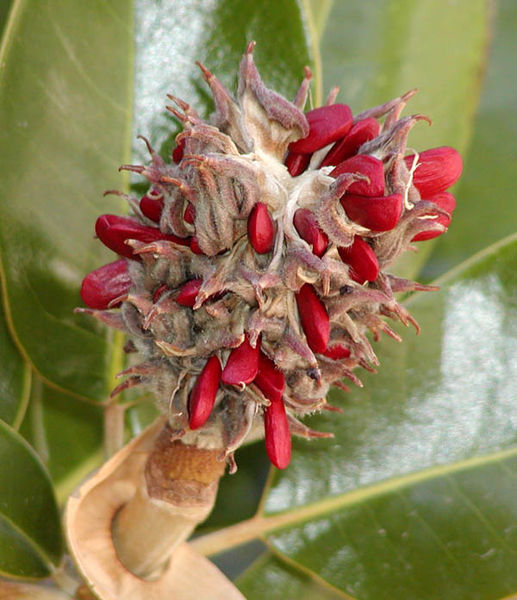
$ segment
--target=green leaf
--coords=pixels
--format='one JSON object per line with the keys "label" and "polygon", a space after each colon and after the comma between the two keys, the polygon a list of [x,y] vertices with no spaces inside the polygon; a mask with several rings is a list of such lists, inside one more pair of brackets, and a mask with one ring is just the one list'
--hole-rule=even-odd
{"label": "green leaf", "polygon": [[126,155],[129,138],[130,118],[132,53],[131,6],[127,1],[71,3],[64,0],[36,3],[19,0],[13,6],[1,47],[0,100],[0,153],[3,157],[2,174],[0,237],[1,266],[4,277],[8,319],[19,346],[38,372],[45,378],[79,395],[95,399],[105,397],[107,385],[105,333],[82,317],[74,317],[73,308],[81,304],[78,292],[83,274],[112,258],[92,236],[94,219],[101,212],[120,211],[121,202],[102,198],[103,189],[120,185],[117,167]]}
{"label": "green leaf", "polygon": [[333,589],[327,584],[316,578],[311,574],[294,567],[270,553],[265,553],[239,580],[239,588],[247,598],[268,598],[268,600],[284,600],[288,598],[309,598],[313,600],[342,600],[346,597],[340,591]]}
{"label": "green leaf", "polygon": [[17,429],[22,421],[27,405],[30,389],[31,373],[30,368],[24,360],[10,337],[1,300],[1,291],[0,294],[0,408],[0,418]]}
{"label": "green leaf", "polygon": [[515,178],[517,123],[514,110],[517,105],[517,89],[514,83],[517,77],[516,63],[513,59],[517,52],[517,40],[515,33],[517,26],[517,4],[511,0],[500,0],[497,4],[491,48],[488,58],[486,78],[474,125],[465,171],[460,180],[457,191],[458,207],[455,212],[453,223],[448,233],[436,248],[424,272],[429,278],[445,271],[484,247],[516,231],[515,207],[516,203]]}
{"label": "green leaf", "polygon": [[[181,3],[181,10],[166,3],[156,1],[136,0],[136,32],[134,135],[144,134],[159,148],[165,145],[165,151],[169,153],[179,127],[165,108],[167,93],[172,94],[190,103],[199,112],[206,116],[212,109],[212,101],[200,71],[194,64],[197,60],[206,65],[233,93],[236,87],[239,62],[248,42],[257,41],[255,59],[266,85],[289,97],[294,97],[303,75],[303,66],[313,63],[304,26],[304,16],[295,0],[264,0],[260,3],[243,0],[186,0]],[[134,151],[139,160],[149,160],[142,143],[137,144]]]}
{"label": "green leaf", "polygon": [[63,550],[59,513],[48,475],[38,458],[22,437],[5,423],[0,421],[0,494],[0,567],[0,573],[15,577],[32,578],[45,577],[59,564]]}
{"label": "green leaf", "polygon": [[269,537],[269,541],[276,550],[336,587],[361,600],[389,600],[400,597],[408,600],[465,599],[491,600],[506,597],[517,590],[517,575],[515,571],[515,554],[517,550],[515,488],[517,472],[517,450],[505,455],[493,456],[456,471],[448,468],[424,475],[422,482],[414,484],[410,480],[386,486],[386,491],[365,491],[363,499],[336,506],[328,513]]}
{"label": "green leaf", "polygon": [[12,5],[12,0],[1,0],[0,3],[0,37],[3,32],[6,22],[8,18],[9,11]]}
{"label": "green leaf", "polygon": [[99,466],[102,461],[103,411],[101,407],[79,401],[75,398],[45,385],[39,378],[35,377],[32,390],[30,406],[20,431],[36,451],[48,470],[53,482],[58,500],[61,504],[74,489],[91,471]]}
{"label": "green leaf", "polygon": [[[409,600],[468,599],[496,600],[517,591],[517,573],[514,567],[517,550],[515,488],[516,469],[517,377],[515,359],[517,348],[517,235],[480,255],[443,281],[443,291],[417,295],[408,306],[423,328],[417,341],[406,332],[404,343],[382,342],[379,354],[383,359],[378,375],[365,377],[365,390],[334,394],[334,400],[344,409],[344,416],[319,416],[311,419],[310,426],[335,432],[336,440],[296,443],[290,468],[274,476],[264,504],[264,518],[242,528],[263,536],[283,560],[360,600],[402,598]],[[256,573],[248,572],[245,583],[255,576],[269,576],[262,566]]]}
{"label": "green leaf", "polygon": [[[419,150],[436,146],[449,145],[465,152],[479,95],[481,73],[486,60],[490,19],[489,1],[482,0],[444,4],[433,0],[374,0],[367,2],[360,0],[333,3],[321,41],[325,95],[335,84],[341,87],[340,100],[350,104],[355,114],[416,88],[420,91],[410,102],[404,114],[423,113],[433,120],[432,128],[424,123],[417,124],[409,138],[409,145]],[[397,265],[396,271],[410,277],[418,273],[428,256],[433,244],[422,245],[418,255],[407,254]]]}

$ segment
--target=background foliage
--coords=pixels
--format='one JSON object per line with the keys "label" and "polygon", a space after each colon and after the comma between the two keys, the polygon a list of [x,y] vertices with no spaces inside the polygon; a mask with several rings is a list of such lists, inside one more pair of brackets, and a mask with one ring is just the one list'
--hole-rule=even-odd
{"label": "background foliage", "polygon": [[[513,0],[369,0],[261,0],[196,0],[170,1],[92,0],[88,2],[5,0],[0,5],[0,156],[0,265],[2,302],[0,327],[0,574],[29,580],[47,576],[59,566],[63,552],[58,509],[81,478],[102,461],[102,406],[122,365],[121,340],[74,312],[83,274],[111,259],[92,234],[96,215],[127,210],[118,197],[101,197],[104,189],[139,187],[116,172],[120,163],[145,160],[136,134],[145,134],[167,155],[178,127],[164,109],[166,92],[181,96],[207,115],[211,104],[194,60],[201,60],[233,89],[238,61],[248,39],[257,40],[256,59],[266,84],[292,97],[307,63],[314,71],[313,104],[317,105],[335,83],[341,87],[340,98],[357,112],[416,87],[420,89],[407,111],[429,114],[434,126],[419,125],[410,138],[413,148],[450,144],[461,150],[467,167],[456,191],[458,206],[450,232],[430,250],[423,250],[397,267],[399,272],[428,280],[441,275],[442,292],[412,297],[407,304],[422,326],[420,337],[404,330],[404,343],[379,342],[380,374],[365,377],[365,389],[331,395],[344,414],[311,417],[310,425],[336,433],[334,440],[296,441],[292,465],[284,472],[269,472],[261,444],[240,451],[238,474],[223,479],[218,503],[203,532],[215,531],[211,542],[216,562],[230,573],[248,598],[312,598],[496,600],[517,595],[516,393],[517,389],[517,248],[514,179],[516,160],[516,51],[517,6]],[[127,430],[135,433],[154,415],[147,405],[128,411]],[[235,549],[224,532],[233,524],[247,545]]]}

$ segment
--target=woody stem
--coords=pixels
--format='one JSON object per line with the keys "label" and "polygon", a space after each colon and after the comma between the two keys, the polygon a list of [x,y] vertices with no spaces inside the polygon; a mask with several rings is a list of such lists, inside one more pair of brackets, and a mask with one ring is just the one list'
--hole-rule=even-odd
{"label": "woody stem", "polygon": [[156,441],[155,448],[148,458],[142,477],[142,482],[134,497],[120,509],[113,522],[113,541],[120,559],[127,569],[142,578],[151,579],[158,576],[166,565],[175,547],[187,539],[197,525],[206,519],[212,509],[217,492],[219,479],[224,471],[224,462],[218,461],[221,450],[202,449],[192,445],[186,445],[179,441],[172,441],[172,432],[167,424]]}

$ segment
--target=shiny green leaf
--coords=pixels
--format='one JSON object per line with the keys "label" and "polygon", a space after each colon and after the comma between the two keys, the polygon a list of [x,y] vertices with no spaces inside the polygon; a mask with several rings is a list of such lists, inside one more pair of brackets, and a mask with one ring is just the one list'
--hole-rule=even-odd
{"label": "shiny green leaf", "polygon": [[[450,145],[465,153],[477,102],[490,31],[490,2],[486,0],[464,1],[444,4],[435,0],[354,0],[333,3],[321,41],[324,88],[325,95],[335,84],[341,87],[340,100],[350,104],[355,114],[416,88],[420,91],[410,101],[405,114],[421,113],[433,119],[433,127],[421,122],[416,125],[409,138],[409,145],[419,150],[435,146]],[[418,255],[407,254],[396,267],[398,272],[412,277],[419,271],[430,253],[433,243],[421,245]],[[477,250],[488,242],[482,241]]]}
{"label": "shiny green leaf", "polygon": [[442,291],[417,295],[408,306],[423,328],[419,338],[405,330],[403,345],[390,340],[381,342],[377,352],[383,360],[378,374],[364,377],[365,389],[333,394],[333,401],[344,409],[344,415],[319,416],[309,420],[312,427],[335,432],[335,439],[316,443],[296,442],[291,466],[274,477],[265,501],[265,521],[256,528],[288,563],[361,600],[402,598],[409,600],[465,599],[495,600],[517,592],[517,573],[514,568],[517,549],[515,483],[517,472],[516,427],[517,351],[517,236],[492,248],[444,280]]}
{"label": "shiny green leaf", "polygon": [[423,482],[412,483],[410,479],[385,486],[386,490],[365,490],[363,495],[341,507],[334,506],[330,512],[268,537],[272,546],[302,568],[307,569],[351,596],[365,600],[391,600],[398,597],[407,600],[435,600],[443,598],[450,600],[494,600],[509,596],[517,591],[517,574],[515,568],[515,555],[517,551],[515,484],[517,473],[517,450],[507,454],[490,457],[458,470],[446,468],[422,475]]}
{"label": "shiny green leaf", "polygon": [[37,371],[56,384],[79,395],[97,399],[105,397],[107,384],[105,333],[82,317],[74,317],[73,309],[81,303],[78,293],[82,277],[90,270],[109,260],[109,255],[93,237],[93,224],[98,213],[120,210],[121,202],[102,198],[103,189],[120,185],[117,166],[124,159],[129,138],[132,58],[131,6],[124,0],[107,3],[96,1],[79,3],[56,0],[41,4],[20,0],[14,4],[1,46],[0,101],[0,153],[2,157],[2,187],[0,199],[0,255],[6,290],[7,316],[18,343]]}
{"label": "shiny green leaf", "polygon": [[30,388],[31,373],[30,368],[21,355],[13,342],[9,333],[1,300],[1,291],[0,293],[0,418],[15,428],[19,426],[24,414],[27,405]]}
{"label": "shiny green leaf", "polygon": [[265,553],[250,569],[239,578],[239,588],[247,598],[268,598],[268,600],[285,600],[289,598],[305,598],[313,600],[343,600],[344,596],[341,591],[333,589],[327,584],[316,578],[310,573],[305,572],[287,563],[271,553]]}
{"label": "shiny green leaf", "polygon": [[[266,84],[288,97],[294,97],[303,75],[303,67],[312,63],[304,25],[304,16],[295,0],[264,0],[260,3],[243,0],[186,0],[181,3],[181,9],[170,4],[156,1],[136,0],[136,31],[134,133],[146,135],[158,149],[164,145],[169,153],[172,145],[171,136],[178,132],[178,126],[165,108],[167,94],[172,94],[188,102],[205,117],[212,109],[212,102],[205,83],[195,62],[200,61],[214,73],[233,93],[236,87],[239,62],[248,42],[256,41],[255,59]],[[140,141],[134,151],[140,160],[149,160]]]}
{"label": "shiny green leaf", "polygon": [[458,207],[455,213],[453,223],[447,235],[436,246],[430,261],[425,270],[427,276],[432,277],[447,270],[486,246],[517,230],[516,208],[517,194],[515,187],[515,166],[517,162],[517,122],[514,109],[517,105],[517,64],[514,58],[517,53],[517,4],[512,0],[500,0],[496,6],[492,39],[481,100],[473,125],[473,131],[465,170],[457,188]]}
{"label": "shiny green leaf", "polygon": [[445,282],[441,291],[420,294],[407,306],[422,328],[419,336],[398,326],[397,332],[404,338],[401,344],[385,337],[375,348],[381,360],[378,374],[361,375],[365,389],[353,388],[349,394],[333,391],[329,400],[344,409],[346,417],[333,414],[318,416],[311,420],[311,427],[335,432],[336,440],[322,440],[317,443],[297,442],[292,465],[287,472],[278,475],[270,491],[266,506],[267,512],[279,512],[382,480],[441,464],[445,464],[513,447],[516,442],[517,344],[517,246],[515,241],[490,249],[486,255]]}
{"label": "shiny green leaf", "polygon": [[16,577],[31,578],[47,576],[53,567],[58,566],[63,552],[59,513],[49,478],[39,459],[23,438],[5,423],[0,421],[0,505],[0,573]]}
{"label": "shiny green leaf", "polygon": [[6,22],[8,18],[9,11],[13,2],[10,0],[1,0],[0,3],[0,37],[3,32]]}
{"label": "shiny green leaf", "polygon": [[56,494],[60,503],[65,501],[68,496],[81,481],[85,477],[102,462],[103,411],[101,407],[78,401],[76,398],[45,385],[42,381],[35,377],[31,396],[30,406],[20,431],[33,447],[47,468],[54,484]]}

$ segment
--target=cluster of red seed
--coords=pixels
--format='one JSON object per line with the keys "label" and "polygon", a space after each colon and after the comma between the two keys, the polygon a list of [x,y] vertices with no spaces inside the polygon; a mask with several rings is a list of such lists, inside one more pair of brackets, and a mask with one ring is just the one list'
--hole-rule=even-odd
{"label": "cluster of red seed", "polygon": [[397,337],[377,314],[386,315],[411,323],[411,318],[394,299],[393,292],[426,288],[381,272],[411,243],[431,239],[446,231],[456,203],[447,190],[459,177],[462,166],[459,154],[447,146],[405,156],[409,128],[422,117],[398,118],[411,93],[354,117],[347,105],[331,103],[302,114],[311,74],[307,74],[293,105],[265,87],[253,65],[251,44],[242,62],[239,99],[236,103],[212,74],[201,67],[214,95],[217,109],[214,125],[208,125],[186,104],[173,98],[183,112],[170,108],[184,124],[169,166],[150,149],[152,161],[149,167],[124,166],[147,176],[152,186],[141,199],[129,198],[135,217],[99,216],[95,228],[98,239],[122,258],[88,274],[80,293],[91,314],[108,324],[129,332],[146,361],[123,372],[130,377],[116,391],[144,382],[162,394],[178,437],[205,428],[225,447],[224,457],[230,456],[254,426],[256,416],[263,418],[267,453],[275,466],[283,469],[290,461],[290,433],[314,438],[326,435],[307,428],[293,416],[328,406],[325,397],[328,387],[346,376],[358,383],[351,371],[358,365],[370,369],[375,357],[362,330],[381,331]]}

